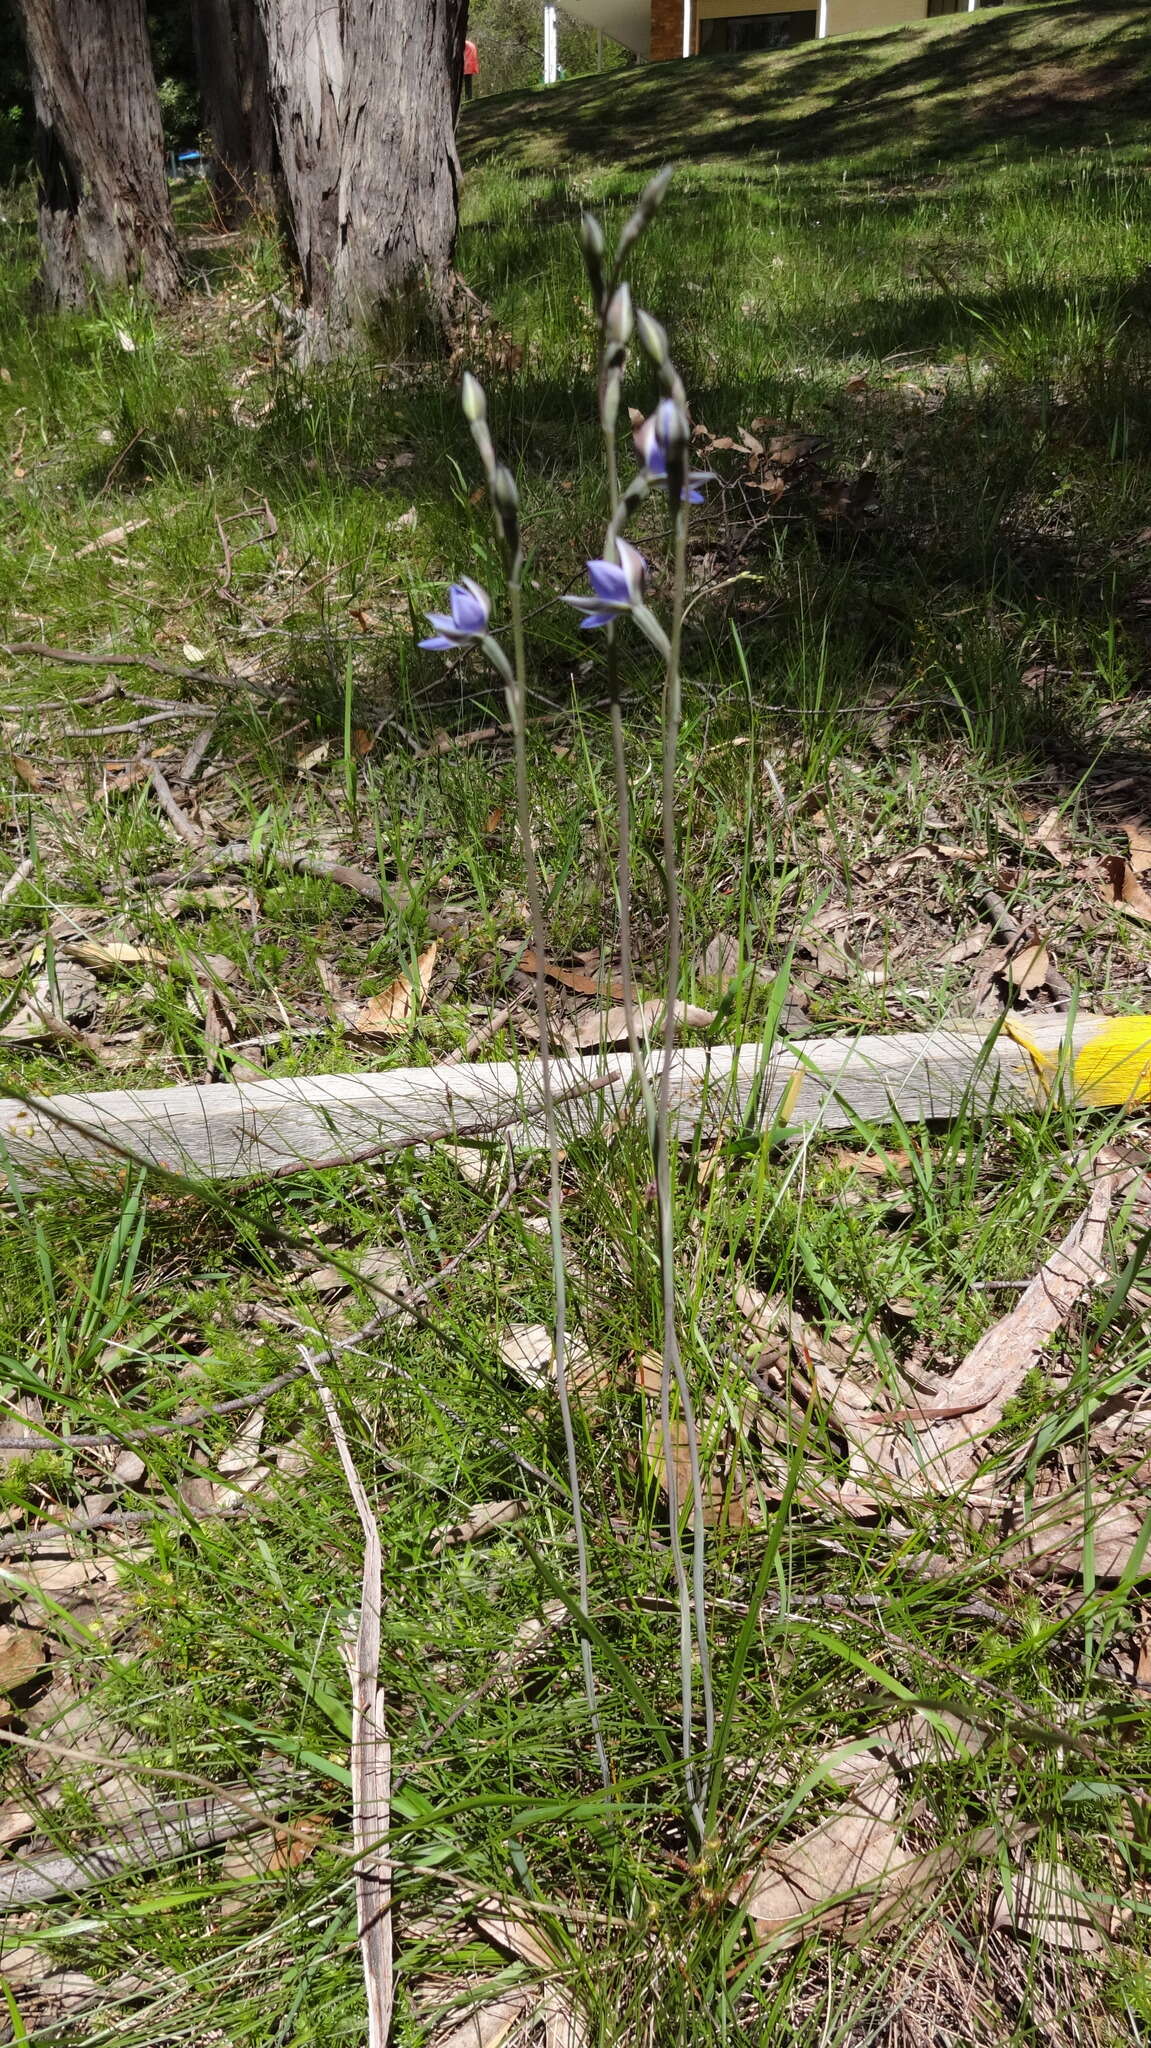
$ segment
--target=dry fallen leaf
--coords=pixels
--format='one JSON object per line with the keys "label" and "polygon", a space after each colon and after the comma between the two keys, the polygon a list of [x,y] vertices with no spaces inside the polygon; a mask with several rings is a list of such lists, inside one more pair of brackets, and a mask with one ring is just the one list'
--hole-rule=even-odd
{"label": "dry fallen leaf", "polygon": [[472,2009],[461,2022],[446,2022],[432,2034],[427,2048],[500,2048],[537,1998],[534,1989],[523,1987],[488,1999]]}
{"label": "dry fallen leaf", "polygon": [[831,1753],[824,1762],[827,1781],[846,1792],[866,1784],[880,1762],[910,1772],[930,1764],[967,1764],[988,1745],[988,1732],[950,1710],[915,1708]]}
{"label": "dry fallen leaf", "polygon": [[[555,1385],[555,1360],[552,1330],[546,1325],[514,1324],[507,1327],[498,1340],[499,1354],[504,1363],[527,1385],[535,1390],[549,1389]],[[615,1385],[615,1372],[610,1366],[595,1358],[583,1340],[569,1332],[565,1348],[565,1370],[569,1391],[587,1408]]]}
{"label": "dry fallen leaf", "polygon": [[1132,865],[1120,856],[1112,855],[1105,858],[1102,864],[1105,878],[1104,886],[1108,901],[1128,915],[1142,921],[1151,922],[1151,895],[1144,887]]}
{"label": "dry fallen leaf", "polygon": [[842,1927],[852,1914],[852,1900],[893,1881],[902,1857],[893,1821],[898,1789],[890,1772],[883,1767],[860,1785],[852,1802],[798,1840],[783,1846],[737,1889],[737,1899],[753,1922],[761,1943],[782,1937],[785,1946],[800,1941],[813,1923]]}
{"label": "dry fallen leaf", "polygon": [[1089,1898],[1077,1873],[1066,1864],[1031,1858],[1011,1874],[1008,1890],[1001,1890],[993,1908],[991,1924],[995,1929],[1008,1929],[1023,1939],[1036,1939],[1048,1946],[1087,1955],[1105,1955],[1107,1945],[1100,1930],[1100,1921],[1111,1919],[1107,1907]]}
{"label": "dry fallen leaf", "polygon": [[695,971],[701,979],[718,983],[724,990],[738,975],[741,963],[741,953],[739,941],[734,935],[720,933],[713,937],[695,963]]}
{"label": "dry fallen leaf", "polygon": [[411,1028],[425,997],[438,953],[438,942],[434,941],[416,961],[414,976],[399,976],[389,987],[355,1010],[349,1021],[353,1029],[361,1034],[388,1037],[401,1035]]}
{"label": "dry fallen leaf", "polygon": [[[27,1810],[16,1805],[7,1805],[0,1809],[0,1850],[32,1835],[38,1824],[37,1816]],[[9,1953],[4,1956],[2,1967],[6,1975],[9,1971]]]}
{"label": "dry fallen leaf", "polygon": [[1082,1297],[1107,1277],[1103,1254],[1114,1189],[1114,1177],[1104,1174],[1095,1182],[1088,1205],[1010,1311],[986,1333],[948,1379],[943,1397],[950,1406],[969,1409],[977,1418],[978,1436],[973,1436],[971,1423],[959,1417],[932,1425],[920,1434],[924,1478],[933,1486],[949,1490],[968,1480],[980,1461],[979,1438],[998,1424],[1009,1401],[1014,1398],[1028,1372],[1038,1363],[1048,1339],[1061,1327]]}
{"label": "dry fallen leaf", "polygon": [[986,1507],[987,1518],[1000,1534],[1002,1554],[1009,1559],[1017,1549],[1023,1551],[1032,1574],[1053,1573],[1076,1578],[1082,1576],[1089,1550],[1092,1573],[1099,1582],[1123,1577],[1132,1565],[1145,1569],[1148,1546],[1146,1506],[1141,1500],[1130,1506],[1094,1488],[1088,1501],[1081,1490],[1046,1499],[1028,1515],[1014,1502],[993,1502]]}
{"label": "dry fallen leaf", "polygon": [[[621,1003],[604,1011],[586,1010],[575,1018],[574,1042],[580,1051],[602,1045],[610,1048],[626,1044],[628,1033],[626,1012]],[[636,1032],[642,1037],[650,1035],[658,1037],[663,1028],[664,1004],[660,999],[648,999],[633,1006]],[[715,1022],[715,1012],[681,1001],[674,1004],[674,1015],[678,1026],[705,1029]]]}
{"label": "dry fallen leaf", "polygon": [[1006,965],[1006,976],[1016,999],[1033,993],[1045,985],[1050,967],[1049,949],[1046,943],[1035,936],[1029,935],[1026,942],[1011,955]]}
{"label": "dry fallen leaf", "polygon": [[[542,965],[545,977],[576,993],[591,996],[622,998],[622,982],[616,974],[605,981],[589,973],[563,967],[545,959]],[[533,949],[527,948],[521,956],[520,969],[524,974],[533,975],[537,972],[538,957]]]}
{"label": "dry fallen leaf", "polygon": [[897,1178],[909,1170],[911,1162],[907,1152],[893,1148],[890,1152],[881,1152],[877,1150],[861,1151],[840,1147],[834,1153],[834,1162],[837,1168],[873,1178]]}
{"label": "dry fallen leaf", "polygon": [[518,1627],[508,1648],[496,1656],[492,1670],[507,1682],[518,1668],[527,1663],[542,1650],[556,1630],[568,1617],[568,1606],[563,1600],[555,1599],[544,1603],[539,1616],[528,1616]]}
{"label": "dry fallen leaf", "polygon": [[277,1828],[273,1831],[274,1847],[268,1866],[269,1874],[274,1875],[298,1869],[313,1855],[323,1840],[330,1826],[330,1820],[322,1814],[311,1813],[295,1817],[290,1828]]}
{"label": "dry fallen leaf", "polygon": [[1066,866],[1072,857],[1066,843],[1062,813],[1059,807],[1055,805],[1037,823],[1031,836],[1031,843],[1045,851],[1060,865]]}
{"label": "dry fallen leaf", "polygon": [[111,973],[120,967],[140,965],[153,968],[168,969],[173,964],[168,956],[151,946],[113,940],[101,941],[83,939],[68,942],[63,950],[69,958],[97,973],[104,972]]}
{"label": "dry fallen leaf", "polygon": [[325,1297],[335,1297],[349,1292],[359,1284],[389,1300],[407,1285],[407,1271],[402,1255],[388,1247],[375,1247],[347,1255],[340,1265],[325,1264],[306,1275],[304,1285]]}
{"label": "dry fallen leaf", "polygon": [[43,1636],[33,1629],[5,1626],[0,1628],[0,1694],[9,1694],[27,1684],[43,1667],[46,1661]]}
{"label": "dry fallen leaf", "polygon": [[80,559],[100,550],[116,546],[122,542],[131,534],[147,527],[151,522],[149,518],[141,518],[107,530],[77,550],[74,559]]}
{"label": "dry fallen leaf", "polygon": [[987,947],[989,934],[986,927],[980,927],[974,932],[955,943],[938,956],[937,964],[941,966],[963,964],[982,955]]}
{"label": "dry fallen leaf", "polygon": [[477,1540],[501,1528],[508,1527],[521,1518],[526,1511],[527,1503],[515,1500],[479,1502],[470,1507],[462,1519],[454,1523],[438,1525],[430,1533],[432,1545],[431,1557],[439,1557],[447,1548],[460,1546]]}
{"label": "dry fallen leaf", "polygon": [[264,1425],[265,1416],[263,1408],[256,1408],[246,1419],[230,1446],[222,1453],[218,1461],[217,1468],[222,1477],[231,1477],[246,1472],[251,1468],[259,1455]]}
{"label": "dry fallen leaf", "polygon": [[1129,865],[1137,877],[1151,872],[1151,825],[1138,818],[1128,818],[1122,822],[1121,828],[1127,837],[1129,844]]}
{"label": "dry fallen leaf", "polygon": [[[725,1423],[717,1442],[711,1443],[707,1454],[700,1444],[704,1526],[737,1529],[763,1520],[744,1452],[747,1432]],[[636,1362],[636,1384],[644,1405],[644,1456],[647,1469],[663,1493],[670,1498],[668,1466],[660,1410],[662,1366],[659,1354],[645,1353]],[[687,1511],[687,1525],[694,1526],[690,1437],[685,1421],[673,1413],[669,1432],[673,1479],[679,1512]],[[750,1411],[745,1420],[750,1430]]]}
{"label": "dry fallen leaf", "polygon": [[37,792],[43,787],[44,777],[32,761],[21,755],[13,753],[10,758],[13,771],[24,787],[33,792]]}
{"label": "dry fallen leaf", "polygon": [[548,1980],[547,1996],[542,2014],[548,2048],[586,2048],[590,2040],[590,2031],[582,2013],[577,2009],[567,1993],[555,1980],[562,1966],[562,1958],[540,1934],[517,1916],[499,1911],[494,1901],[475,1914],[478,1926],[490,1940],[544,1975]]}

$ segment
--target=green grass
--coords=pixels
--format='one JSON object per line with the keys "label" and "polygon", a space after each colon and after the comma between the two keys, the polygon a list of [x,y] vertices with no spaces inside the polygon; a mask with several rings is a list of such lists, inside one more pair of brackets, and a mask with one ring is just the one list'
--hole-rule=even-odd
{"label": "green grass", "polygon": [[[810,1497],[851,1475],[828,1417],[748,1379],[758,1348],[734,1305],[740,1282],[784,1297],[825,1338],[841,1331],[876,1397],[957,1363],[1079,1212],[1102,1146],[1139,1147],[1141,1123],[1058,1111],[778,1148],[739,1139],[681,1161],[679,1282],[684,1349],[714,1469],[764,1500],[708,1536],[712,1645],[724,1738],[706,1844],[692,1842],[675,1754],[680,1700],[665,1511],[647,1459],[635,1361],[660,1341],[647,1160],[638,1136],[574,1147],[563,1176],[574,1317],[609,1385],[579,1432],[593,1558],[591,1616],[613,1795],[601,1794],[573,1630],[553,1625],[509,1681],[496,1663],[575,1579],[565,1461],[555,1404],[508,1373],[496,1340],[509,1323],[546,1321],[552,1296],[538,1161],[474,1250],[509,1170],[498,1145],[478,1187],[442,1149],[210,1199],[203,1192],[85,1184],[8,1200],[0,1246],[0,1389],[39,1401],[62,1436],[118,1431],[233,1399],[295,1367],[302,1333],[351,1338],[373,1303],[308,1291],[306,1263],[385,1247],[432,1287],[423,1323],[393,1324],[331,1368],[385,1543],[384,1679],[395,1748],[400,2043],[428,2040],[435,2012],[531,1975],[477,1926],[476,1901],[495,1897],[551,1937],[595,2042],[1124,2042],[1146,2031],[1148,1754],[1135,1669],[1141,1580],[1027,1577],[1008,1536],[905,1501],[858,1522]],[[555,958],[616,946],[615,824],[601,663],[550,592],[575,588],[602,535],[602,477],[588,380],[595,350],[573,227],[584,202],[617,229],[652,162],[685,160],[633,270],[638,296],[663,320],[710,438],[802,433],[821,445],[776,511],[743,453],[723,448],[693,543],[680,801],[687,999],[719,1006],[718,1040],[761,1036],[789,975],[813,1031],[922,1028],[971,1008],[973,964],[940,959],[981,924],[989,886],[1050,941],[1084,1005],[1144,1010],[1151,953],[1141,927],[1104,904],[1098,864],[1148,802],[1148,188],[1137,106],[1151,42],[1141,10],[1055,6],[719,67],[666,67],[472,110],[459,265],[485,311],[460,349],[483,379],[531,536],[532,802]],[[209,703],[219,717],[198,800],[211,839],[256,841],[247,867],[198,880],[142,780],[105,790],[141,735],[97,732],[149,709],[123,696],[87,703],[108,673],[4,657],[5,742],[44,779],[4,774],[4,851],[37,864],[0,916],[4,961],[33,976],[75,919],[163,954],[100,980],[90,1056],[60,1043],[3,1047],[7,1082],[43,1091],[204,1079],[209,1056],[195,988],[210,956],[237,1039],[274,1075],[443,1058],[511,996],[526,926],[507,741],[487,674],[417,653],[413,625],[460,570],[500,583],[470,442],[444,365],[380,360],[298,375],[266,302],[278,273],[266,243],[212,243],[193,195],[180,203],[205,286],[171,322],[126,304],[53,324],[33,310],[32,210],[21,193],[7,209],[0,302],[5,638],[238,667],[273,696],[116,669],[128,691]],[[158,1512],[128,1557],[118,1613],[48,1614],[53,1673],[19,1694],[14,1729],[43,1734],[65,1673],[159,1798],[259,1778],[275,1755],[306,1773],[293,1812],[329,1823],[300,1869],[247,1876],[212,1854],[52,1906],[18,1934],[102,1986],[100,2006],[56,2023],[16,1979],[11,1995],[32,2038],[318,2045],[365,2037],[347,1850],[348,1687],[339,1640],[358,1593],[361,1537],[312,1389],[297,1379],[268,1401],[264,1447],[297,1446],[303,1470],[271,1470],[251,1517],[198,1518],[185,1497],[236,1438],[235,1413],[147,1442],[143,1482],[108,1476],[116,1454],[61,1446],[0,1472],[13,1532],[102,1496]],[[914,1851],[954,1848],[953,1866],[863,1946],[816,1928],[794,1949],[757,1948],[731,1898],[741,1874],[842,1806],[825,1758],[890,1721],[908,1699],[987,1728],[977,1757],[906,1766],[900,1805]],[[994,1439],[996,1468],[1038,1488],[1084,1472],[1139,1501],[1138,1434],[1108,1435],[1151,1365],[1140,1276],[1119,1278],[1146,1225],[1135,1202],[1116,1212],[1109,1281],[1060,1338]],[[990,1903],[1023,1832],[1129,1917],[1097,1960],[989,1929]],[[664,923],[654,679],[638,644],[624,643],[640,982],[659,991]],[[61,1848],[104,1832],[100,1795],[78,1762],[12,1747],[9,1791]],[[324,977],[358,1001],[389,985],[438,932],[442,946],[426,1009],[408,1038],[374,1052],[345,1033]],[[390,894],[383,910],[282,864],[289,845],[369,867]],[[433,1556],[432,1531],[509,1498],[525,1504],[516,1524]],[[749,971],[724,995],[702,961],[717,932],[738,938]],[[173,780],[196,726],[188,719],[145,729]],[[665,602],[666,544],[654,507],[637,527]],[[1041,118],[1010,115],[1032,66],[1052,86]],[[490,1056],[533,1057],[513,1017]],[[876,1145],[907,1155],[886,1175],[863,1170]],[[1057,808],[1064,861],[1035,835]]]}

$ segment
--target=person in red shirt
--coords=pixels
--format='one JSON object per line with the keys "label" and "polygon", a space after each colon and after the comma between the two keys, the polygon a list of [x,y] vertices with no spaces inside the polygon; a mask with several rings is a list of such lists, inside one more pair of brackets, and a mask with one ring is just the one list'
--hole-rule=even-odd
{"label": "person in red shirt", "polygon": [[465,99],[470,102],[473,96],[474,82],[479,76],[479,61],[477,47],[471,39],[465,41],[463,61],[463,78]]}

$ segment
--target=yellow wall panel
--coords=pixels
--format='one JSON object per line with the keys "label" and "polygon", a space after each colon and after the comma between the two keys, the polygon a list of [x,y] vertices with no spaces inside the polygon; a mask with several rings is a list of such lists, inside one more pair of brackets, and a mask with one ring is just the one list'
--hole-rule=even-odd
{"label": "yellow wall panel", "polygon": [[833,35],[885,28],[925,19],[927,14],[927,0],[828,0],[828,33]]}

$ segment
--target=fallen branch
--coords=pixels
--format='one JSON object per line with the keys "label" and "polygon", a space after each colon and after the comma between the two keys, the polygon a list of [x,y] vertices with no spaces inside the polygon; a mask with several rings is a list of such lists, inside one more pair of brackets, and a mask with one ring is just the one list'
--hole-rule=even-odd
{"label": "fallen branch", "polygon": [[258,683],[249,677],[230,673],[224,676],[217,676],[204,670],[166,661],[158,657],[127,649],[99,653],[58,647],[38,642],[0,643],[0,655],[35,658],[60,664],[91,667],[141,667],[162,676],[233,690],[238,686],[264,698],[275,699],[285,693],[268,685]]}
{"label": "fallen branch", "polygon": [[[282,1178],[303,1171],[318,1171],[366,1163],[388,1152],[409,1149],[415,1145],[476,1139],[490,1140],[520,1118],[522,1111],[518,1103],[501,1122],[487,1118],[472,1125],[459,1126],[447,1124],[436,1130],[380,1140],[355,1152],[337,1151],[326,1157],[293,1161],[243,1184],[247,1186],[258,1185],[261,1181]],[[600,1092],[619,1081],[619,1073],[613,1070],[582,1082],[554,1098],[557,1104],[575,1101]]]}
{"label": "fallen branch", "polygon": [[[539,1065],[494,1062],[170,1088],[11,1098],[0,1112],[0,1150],[25,1175],[73,1162],[117,1160],[203,1180],[259,1179],[376,1150],[509,1130],[513,1143],[530,1148],[541,1143],[542,1095]],[[929,1032],[809,1039],[798,1045],[692,1048],[675,1053],[671,1075],[671,1120],[678,1140],[752,1126],[786,1138],[900,1117],[912,1123],[962,1113],[1031,1113],[1060,1094],[1098,1104],[1144,1103],[1151,1092],[1151,1019],[1110,1020],[1080,1015],[1035,1017],[986,1037],[979,1026],[952,1026]],[[565,1135],[607,1130],[630,1112],[635,1074],[630,1055],[591,1055],[553,1062],[555,1095],[562,1096]],[[647,1064],[653,1077],[662,1067],[657,1054]]]}

